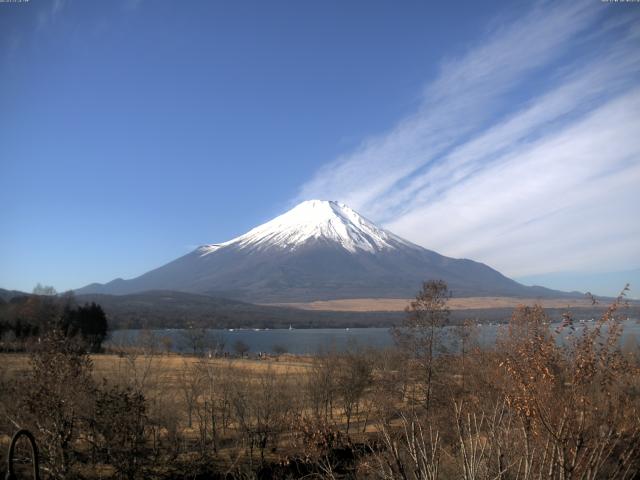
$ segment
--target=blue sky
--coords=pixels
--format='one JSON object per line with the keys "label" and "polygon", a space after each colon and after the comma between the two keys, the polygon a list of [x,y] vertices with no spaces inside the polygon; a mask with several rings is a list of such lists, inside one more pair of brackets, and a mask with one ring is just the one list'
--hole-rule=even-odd
{"label": "blue sky", "polygon": [[338,199],[406,238],[443,254],[480,260],[510,276],[565,289],[585,289],[582,283],[598,285],[596,293],[613,294],[621,281],[639,279],[640,252],[640,4],[585,2],[270,2],[33,0],[23,3],[0,3],[0,278],[0,287],[29,290],[39,281],[62,290],[137,275],[190,251],[197,245],[227,240],[287,209],[303,198]]}

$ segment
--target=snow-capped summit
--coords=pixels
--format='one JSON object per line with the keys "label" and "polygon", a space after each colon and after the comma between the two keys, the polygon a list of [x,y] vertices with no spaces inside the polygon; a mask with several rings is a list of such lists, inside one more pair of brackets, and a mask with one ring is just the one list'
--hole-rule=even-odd
{"label": "snow-capped summit", "polygon": [[246,249],[258,249],[263,250],[274,247],[294,250],[310,241],[319,241],[334,242],[353,254],[358,250],[373,253],[378,251],[398,248],[402,246],[414,248],[412,244],[377,226],[346,205],[335,201],[309,200],[301,203],[285,213],[251,230],[245,234],[224,243],[207,245],[200,247],[201,255],[207,255],[224,247],[233,246]]}
{"label": "snow-capped summit", "polygon": [[289,302],[346,298],[410,298],[419,290],[422,282],[432,279],[445,279],[455,296],[505,295],[531,297],[554,295],[553,291],[523,286],[485,265],[470,260],[449,258],[409,242],[377,226],[344,204],[333,201],[310,200],[301,203],[285,213],[229,241],[203,246],[169,263],[130,280],[118,279],[103,285],[93,284],[81,289],[77,293],[131,294],[152,290],[168,290],[211,295],[254,302]]}

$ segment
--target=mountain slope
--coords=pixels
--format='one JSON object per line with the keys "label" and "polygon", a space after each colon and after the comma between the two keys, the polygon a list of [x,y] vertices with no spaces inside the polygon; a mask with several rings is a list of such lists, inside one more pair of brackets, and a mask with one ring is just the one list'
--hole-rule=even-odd
{"label": "mountain slope", "polygon": [[15,290],[8,290],[0,288],[0,302],[9,302],[12,298],[20,296],[27,296],[31,294]]}
{"label": "mountain slope", "polygon": [[131,280],[118,279],[103,285],[93,284],[81,289],[77,293],[127,294],[151,290],[171,290],[219,296],[253,302],[285,302],[367,297],[389,298],[413,296],[426,279],[444,279],[455,296],[476,296],[493,295],[535,297],[540,296],[551,297],[568,295],[539,287],[525,287],[483,264],[469,260],[449,258],[411,243],[377,226],[345,205],[335,202],[312,200],[300,204],[284,214],[228,242],[203,246],[180,258]]}

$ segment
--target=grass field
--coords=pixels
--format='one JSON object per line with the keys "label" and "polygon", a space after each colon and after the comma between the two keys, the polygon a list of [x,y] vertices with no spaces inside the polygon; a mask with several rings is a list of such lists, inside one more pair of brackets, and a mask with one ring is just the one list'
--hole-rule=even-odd
{"label": "grass field", "polygon": [[[220,401],[218,408],[228,409],[217,421],[227,426],[219,427],[214,464],[223,471],[247,462],[248,446],[241,423],[234,412],[234,405],[238,398],[260,397],[259,392],[266,387],[269,393],[254,404],[248,403],[245,421],[249,422],[257,428],[272,415],[285,417],[285,413],[278,410],[278,397],[286,397],[292,413],[312,415],[310,408],[304,402],[302,390],[313,373],[313,357],[285,355],[260,360],[244,358],[211,358],[172,354],[147,354],[130,351],[123,354],[105,354],[91,355],[93,377],[98,386],[104,381],[109,385],[130,386],[143,392],[147,403],[147,414],[153,422],[160,422],[161,428],[156,428],[159,441],[167,445],[172,442],[182,452],[175,460],[188,463],[199,451],[203,425],[202,421],[209,413],[208,423],[203,428],[211,436],[211,412],[207,410],[207,397],[206,372],[215,376],[215,397]],[[266,462],[280,462],[288,455],[296,452],[297,438],[287,425],[273,425],[278,434],[270,440],[269,448],[263,452]],[[1,353],[0,358],[0,380],[25,378],[31,368],[29,353]],[[352,419],[352,438],[364,440],[376,427],[371,423],[363,425],[361,419]],[[88,467],[83,474],[91,478],[115,475],[113,466]],[[345,422],[343,410],[335,406],[331,415],[336,428],[344,428]],[[11,425],[8,430],[0,429],[0,450],[6,450],[14,429]],[[252,456],[254,461],[259,461],[258,447],[254,446]],[[78,448],[82,451],[88,451],[88,444],[80,442]],[[171,425],[175,425],[177,436],[170,435]]]}
{"label": "grass field", "polygon": [[[545,299],[509,297],[468,297],[466,298],[453,298],[449,300],[448,305],[451,310],[490,309],[503,308],[514,308],[521,304],[529,305],[538,304],[546,308],[592,308],[592,302],[587,298]],[[387,312],[403,311],[410,303],[411,299],[387,298],[358,298],[356,299],[348,299],[293,303],[280,303],[271,305],[295,308],[306,310],[329,311],[362,312],[380,311]]]}
{"label": "grass field", "polygon": [[[176,386],[175,382],[181,371],[190,366],[202,361],[202,357],[175,354],[146,356],[144,355],[122,356],[115,354],[91,355],[93,366],[94,377],[98,380],[105,378],[111,380],[118,376],[129,376],[134,369],[140,371],[149,370],[150,374],[163,380],[164,386],[171,388]],[[312,358],[301,356],[283,355],[279,357],[271,357],[263,360],[230,358],[219,358],[207,359],[208,363],[215,367],[227,368],[250,375],[260,374],[270,370],[277,374],[302,375],[310,370]],[[1,353],[0,358],[0,370],[4,375],[11,376],[23,374],[29,370],[29,355],[25,353]]]}
{"label": "grass field", "polygon": [[[169,411],[178,419],[180,434],[184,442],[196,442],[199,435],[200,420],[194,406],[192,427],[187,426],[185,396],[195,391],[197,383],[193,379],[199,367],[205,366],[212,371],[216,371],[217,382],[224,382],[225,376],[232,381],[244,380],[257,385],[265,375],[274,374],[292,386],[303,382],[312,365],[312,359],[308,357],[284,355],[259,360],[234,358],[210,358],[170,354],[159,354],[147,355],[130,351],[122,355],[114,354],[91,355],[93,376],[98,386],[105,380],[110,384],[130,385],[142,390],[150,406],[149,413],[153,415],[153,411]],[[29,353],[1,353],[0,358],[0,379],[23,378],[27,375],[31,367]],[[228,442],[230,448],[223,448],[219,451],[218,460],[227,465],[231,463],[239,448],[234,443]],[[0,448],[6,450],[12,430],[5,432],[0,430]],[[277,460],[277,456],[268,455],[270,459]]]}

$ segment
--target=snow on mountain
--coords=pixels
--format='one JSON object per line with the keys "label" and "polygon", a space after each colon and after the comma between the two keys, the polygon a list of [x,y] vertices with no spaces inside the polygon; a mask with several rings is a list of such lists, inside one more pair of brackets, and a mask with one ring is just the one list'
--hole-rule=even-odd
{"label": "snow on mountain", "polygon": [[251,230],[243,235],[221,244],[213,244],[200,247],[200,252],[204,256],[228,246],[236,246],[242,249],[257,249],[262,250],[274,247],[294,250],[309,241],[322,239],[338,243],[346,250],[353,253],[359,250],[371,253],[387,249],[394,249],[401,245],[407,247],[414,248],[414,245],[389,232],[378,227],[346,205],[335,201],[309,200],[301,203],[285,213]]}
{"label": "snow on mountain", "polygon": [[344,204],[332,201],[309,200],[301,203],[285,213],[227,242],[205,245],[169,263],[130,280],[118,279],[103,285],[93,284],[81,289],[77,293],[127,294],[155,290],[169,290],[218,296],[252,302],[287,302],[352,298],[410,298],[419,289],[422,282],[431,279],[445,279],[455,296],[557,296],[562,293],[534,287],[525,287],[483,264],[466,259],[452,259],[411,243],[377,226]]}

